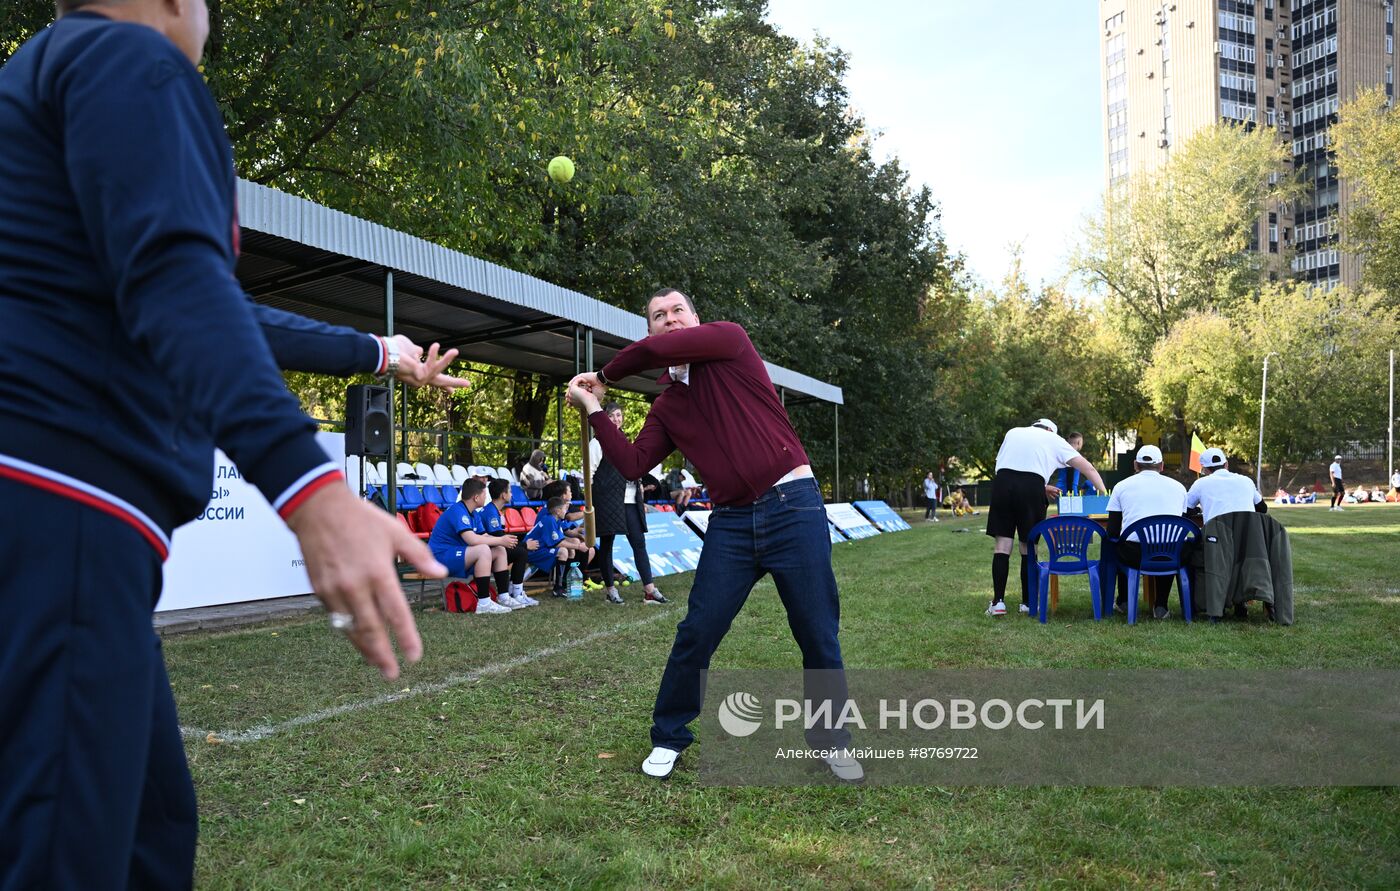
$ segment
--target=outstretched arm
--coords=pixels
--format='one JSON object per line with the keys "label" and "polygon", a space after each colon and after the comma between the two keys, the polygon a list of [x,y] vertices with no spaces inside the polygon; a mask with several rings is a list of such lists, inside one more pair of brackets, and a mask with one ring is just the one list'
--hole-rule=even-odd
{"label": "outstretched arm", "polygon": [[752,346],[743,327],[731,322],[709,322],[694,327],[646,337],[627,346],[605,365],[597,377],[604,383],[615,382],[632,374],[650,369],[700,362],[735,358]]}
{"label": "outstretched arm", "polygon": [[1108,490],[1097,470],[1093,466],[1091,463],[1081,456],[1077,456],[1068,462],[1068,466],[1075,468],[1092,481],[1096,488],[1096,491],[1100,494],[1106,494]]}
{"label": "outstretched arm", "polygon": [[593,374],[582,374],[571,381],[568,390],[568,401],[585,413],[603,454],[625,479],[632,480],[639,478],[673,451],[675,446],[655,413],[649,414],[635,443],[629,442],[624,434],[602,412],[599,400],[604,390]]}

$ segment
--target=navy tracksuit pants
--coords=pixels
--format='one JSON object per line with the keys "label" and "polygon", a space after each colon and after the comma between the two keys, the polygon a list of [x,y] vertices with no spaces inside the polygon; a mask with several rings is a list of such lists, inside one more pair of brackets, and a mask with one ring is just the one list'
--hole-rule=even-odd
{"label": "navy tracksuit pants", "polygon": [[188,888],[192,883],[197,827],[195,799],[159,642],[150,620],[162,583],[161,557],[129,524],[96,509],[28,485],[0,478],[0,681],[0,891],[24,888],[102,889],[139,888]]}

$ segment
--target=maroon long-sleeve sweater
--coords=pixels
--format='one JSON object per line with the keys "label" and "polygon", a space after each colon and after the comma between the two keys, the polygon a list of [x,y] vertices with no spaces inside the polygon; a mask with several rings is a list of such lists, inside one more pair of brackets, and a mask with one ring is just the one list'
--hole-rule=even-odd
{"label": "maroon long-sleeve sweater", "polygon": [[608,461],[627,479],[637,479],[677,448],[696,466],[715,504],[733,506],[750,504],[793,468],[809,462],[759,356],[743,328],[732,322],[709,322],[690,328],[647,337],[624,348],[601,371],[609,382],[649,369],[689,365],[688,385],[670,379],[668,371],[658,380],[669,385],[657,399],[634,444],[600,411],[590,415],[590,423]]}

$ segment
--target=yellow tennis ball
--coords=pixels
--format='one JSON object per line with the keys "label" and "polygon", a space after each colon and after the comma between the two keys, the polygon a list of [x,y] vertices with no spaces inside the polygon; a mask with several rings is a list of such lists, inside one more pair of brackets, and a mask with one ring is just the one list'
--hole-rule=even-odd
{"label": "yellow tennis ball", "polygon": [[557,183],[567,183],[573,178],[575,170],[573,162],[566,156],[561,155],[553,158],[549,163],[547,168],[549,177]]}

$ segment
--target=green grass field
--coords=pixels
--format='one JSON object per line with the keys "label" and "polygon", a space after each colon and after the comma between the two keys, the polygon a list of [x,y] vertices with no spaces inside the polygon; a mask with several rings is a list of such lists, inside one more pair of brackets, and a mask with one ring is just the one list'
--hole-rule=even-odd
{"label": "green grass field", "polygon": [[[430,608],[417,614],[428,655],[393,685],[385,684],[315,617],[232,632],[171,637],[165,649],[183,722],[203,816],[197,884],[204,888],[923,888],[948,887],[1229,888],[1400,887],[1400,791],[1392,788],[1082,788],[914,787],[710,788],[697,784],[693,749],[669,782],[658,783],[637,772],[647,750],[650,707],[690,578],[661,579],[672,607],[643,606],[635,585],[626,606],[553,602],[506,617],[453,616]],[[1297,624],[1289,629],[1250,623],[1093,622],[1085,584],[1066,580],[1059,611],[1047,627],[1021,617],[988,620],[990,546],[975,516],[838,546],[832,558],[843,596],[843,653],[850,668],[1045,667],[1061,668],[1400,667],[1400,508],[1377,506],[1333,514],[1320,507],[1279,509],[1294,544]],[[800,663],[773,586],[758,586],[715,659],[716,668],[797,667]]]}

